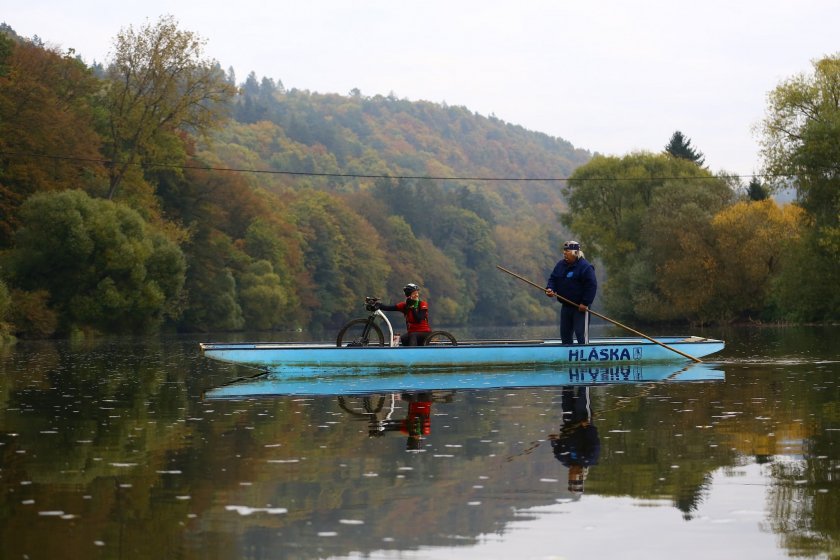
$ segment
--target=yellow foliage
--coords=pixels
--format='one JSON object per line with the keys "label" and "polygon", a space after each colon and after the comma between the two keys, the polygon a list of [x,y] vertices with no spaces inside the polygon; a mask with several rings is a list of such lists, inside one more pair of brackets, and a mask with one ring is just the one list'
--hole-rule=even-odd
{"label": "yellow foliage", "polygon": [[771,279],[778,274],[787,259],[796,258],[787,249],[800,237],[806,214],[800,207],[792,204],[780,206],[771,199],[758,202],[741,202],[725,209],[715,216],[712,223],[716,238],[716,250],[723,264],[717,280],[718,297],[728,302],[733,311],[742,315],[751,311],[759,311],[766,306]]}
{"label": "yellow foliage", "polygon": [[801,208],[791,204],[781,207],[771,199],[757,202],[740,202],[719,212],[713,219],[713,225],[718,237],[718,249],[724,254],[751,268],[750,273],[759,277],[774,271],[778,265],[780,248],[784,240],[798,238],[804,214]]}

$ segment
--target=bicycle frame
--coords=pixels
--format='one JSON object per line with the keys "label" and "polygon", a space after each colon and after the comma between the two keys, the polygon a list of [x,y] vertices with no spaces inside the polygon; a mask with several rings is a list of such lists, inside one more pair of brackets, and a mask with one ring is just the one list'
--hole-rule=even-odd
{"label": "bicycle frame", "polygon": [[390,322],[386,316],[381,310],[377,309],[375,312],[371,314],[371,317],[377,316],[381,318],[387,326],[389,346],[393,347],[399,345],[399,340],[395,341],[393,328]]}

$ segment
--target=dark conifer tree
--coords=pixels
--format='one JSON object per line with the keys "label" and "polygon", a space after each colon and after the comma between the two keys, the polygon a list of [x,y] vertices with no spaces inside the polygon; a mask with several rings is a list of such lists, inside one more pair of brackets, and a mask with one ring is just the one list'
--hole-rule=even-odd
{"label": "dark conifer tree", "polygon": [[753,177],[747,187],[747,195],[750,201],[759,201],[767,199],[769,195],[768,189],[762,185],[760,181],[757,177]]}
{"label": "dark conifer tree", "polygon": [[681,131],[677,130],[673,134],[669,142],[665,147],[665,152],[675,157],[685,159],[693,162],[702,167],[705,160],[704,154],[700,151],[695,149],[691,146],[691,140],[684,136]]}

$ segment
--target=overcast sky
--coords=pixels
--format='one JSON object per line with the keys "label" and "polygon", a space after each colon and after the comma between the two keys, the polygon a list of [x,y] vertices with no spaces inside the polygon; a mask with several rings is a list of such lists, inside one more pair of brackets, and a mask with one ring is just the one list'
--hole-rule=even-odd
{"label": "overcast sky", "polygon": [[836,0],[708,0],[700,3],[669,0],[522,0],[518,1],[464,0],[401,2],[382,0],[240,0],[225,2],[217,0],[123,0],[34,0],[6,3],[0,17],[22,37],[39,36],[47,45],[73,49],[87,62],[107,62],[115,35],[126,26],[138,27],[165,14],[174,15],[180,27],[207,39],[206,54],[226,68],[233,67],[240,84],[251,71],[281,81],[286,88],[345,94],[355,87],[368,96],[379,94],[456,105],[570,141],[576,147],[618,156],[637,150],[661,151],[673,132],[680,129],[705,156],[711,170],[747,175],[761,168],[754,126],[765,116],[767,94],[782,81],[811,69],[811,61],[840,51],[840,3]]}

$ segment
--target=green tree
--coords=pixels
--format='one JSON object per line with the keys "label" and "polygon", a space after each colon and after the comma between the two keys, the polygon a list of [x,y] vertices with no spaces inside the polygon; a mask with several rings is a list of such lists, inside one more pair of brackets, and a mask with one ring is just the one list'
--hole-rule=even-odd
{"label": "green tree", "polygon": [[840,176],[840,107],[840,54],[814,62],[813,75],[801,74],[782,83],[769,94],[768,116],[762,123],[762,154],[767,175],[775,178],[776,187],[788,186],[788,180],[796,190],[800,203],[817,221],[817,226],[835,226],[840,218],[840,190],[838,181]]}
{"label": "green tree", "polygon": [[708,227],[712,216],[732,200],[733,194],[726,182],[686,159],[647,153],[637,153],[622,157],[597,157],[575,171],[565,190],[568,200],[569,210],[561,215],[561,220],[581,241],[588,257],[601,259],[606,269],[606,280],[598,287],[605,305],[613,313],[622,317],[658,321],[693,318],[674,315],[657,281],[662,266],[676,255],[698,250],[697,245],[710,245],[713,240]]}
{"label": "green tree", "polygon": [[107,71],[109,85],[106,95],[107,120],[104,151],[111,161],[107,197],[112,199],[128,175],[138,184],[143,184],[138,164],[151,162],[178,165],[185,163],[186,148],[182,133],[203,134],[213,129],[220,121],[235,91],[216,62],[203,58],[204,41],[192,32],[179,30],[173,16],[162,16],[155,25],[148,24],[136,30],[130,26],[115,37],[113,59]]}
{"label": "green tree", "polygon": [[682,131],[676,130],[664,148],[665,152],[675,157],[688,160],[693,162],[699,166],[703,166],[705,159],[703,153],[691,146],[691,140],[683,135]]}
{"label": "green tree", "polygon": [[10,56],[13,51],[14,42],[10,36],[3,32],[0,32],[0,78],[7,76],[11,70],[8,61]]}
{"label": "green tree", "polygon": [[774,282],[773,291],[773,300],[779,311],[779,319],[797,322],[828,321],[836,321],[840,314],[840,292],[836,288],[840,279],[840,255],[830,249],[832,243],[835,248],[840,240],[828,240],[819,230],[812,227],[806,227],[800,238],[783,240],[781,247],[797,257],[795,261],[784,267]]}
{"label": "green tree", "polygon": [[283,312],[286,307],[288,298],[281,286],[279,276],[275,272],[270,262],[266,260],[260,260],[251,264],[242,275],[240,281],[240,295],[245,323],[252,329],[266,330],[276,326],[292,326],[283,324],[285,317]]}
{"label": "green tree", "polygon": [[[809,268],[791,267],[784,270],[779,285],[789,287],[782,290],[787,297],[780,298],[779,303],[786,315],[804,320],[830,320],[840,318],[840,298],[835,287],[840,283],[840,203],[840,94],[840,55],[833,55],[814,62],[812,75],[800,74],[782,83],[770,93],[768,115],[761,125],[763,165],[768,176],[774,177],[777,189],[791,184],[797,192],[797,201],[809,215],[811,224],[797,248],[801,257],[807,260]],[[815,282],[801,282],[802,270],[808,270],[809,277],[820,279]],[[800,283],[801,289],[793,288]]]}
{"label": "green tree", "polygon": [[50,296],[50,304],[58,313],[64,330],[72,327],[89,328],[104,332],[145,332],[157,327],[166,316],[177,316],[185,271],[185,260],[180,248],[157,231],[153,231],[134,210],[113,202],[92,198],[80,191],[34,194],[21,208],[22,226],[16,236],[17,243],[11,254],[12,281],[14,286],[27,291],[46,290]]}
{"label": "green tree", "polygon": [[11,307],[11,300],[8,288],[4,282],[0,279],[0,343],[2,343],[9,332],[9,326],[6,320],[8,314]]}
{"label": "green tree", "polygon": [[182,317],[178,320],[178,327],[186,331],[239,330],[244,326],[244,318],[238,295],[234,272],[242,268],[249,258],[237,248],[230,237],[211,227],[204,221],[187,246],[187,259],[188,267],[185,282],[187,301]]}
{"label": "green tree", "polygon": [[12,300],[10,317],[14,334],[26,338],[47,338],[53,335],[58,327],[59,317],[55,310],[49,306],[50,293],[45,290],[37,290],[33,292],[14,290],[12,294]]}
{"label": "green tree", "polygon": [[296,309],[299,300],[296,290],[296,282],[303,281],[304,273],[303,259],[297,233],[291,224],[281,221],[277,215],[264,218],[255,218],[245,233],[244,242],[244,249],[251,258],[258,260],[266,260],[271,264],[274,272],[278,277],[278,286],[282,288],[286,295],[284,299],[288,307],[284,310],[287,320],[297,320],[298,313]]}

